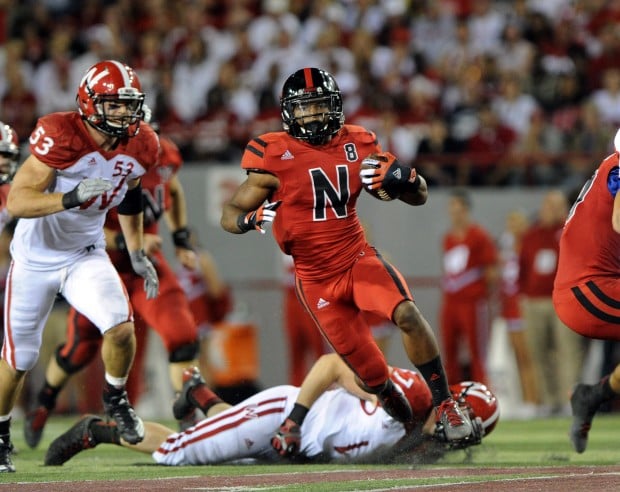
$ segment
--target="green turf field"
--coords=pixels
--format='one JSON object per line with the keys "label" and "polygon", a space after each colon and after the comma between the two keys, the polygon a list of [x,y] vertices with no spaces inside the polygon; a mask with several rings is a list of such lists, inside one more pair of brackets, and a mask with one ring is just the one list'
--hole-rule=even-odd
{"label": "green turf field", "polygon": [[[235,475],[261,474],[265,473],[318,472],[342,469],[344,465],[256,465],[181,467],[164,467],[154,465],[149,455],[137,453],[113,445],[102,445],[93,450],[85,451],[61,467],[43,467],[43,459],[46,448],[50,441],[76,421],[75,417],[55,417],[50,420],[43,441],[37,450],[30,450],[23,441],[21,421],[16,421],[13,426],[13,439],[18,452],[13,458],[18,472],[11,474],[0,474],[0,489],[10,490],[3,484],[31,482],[65,482],[90,480],[153,479],[161,477]],[[437,468],[547,466],[560,467],[620,464],[620,414],[604,415],[595,418],[588,450],[580,455],[572,451],[567,436],[569,419],[563,418],[526,421],[500,421],[495,431],[470,453],[454,451],[435,465],[415,466],[419,469]],[[411,469],[410,465],[346,465],[351,467],[369,469]],[[367,486],[357,483],[353,489],[351,484],[330,484],[329,490],[364,490]],[[386,480],[379,485],[375,479],[367,488],[376,488],[380,485],[385,488],[398,487],[403,482]],[[326,490],[323,484],[306,484],[285,490]],[[417,484],[437,482],[427,479],[420,479]],[[65,483],[67,492],[71,491],[71,486]],[[406,483],[411,486],[412,480],[408,479]]]}

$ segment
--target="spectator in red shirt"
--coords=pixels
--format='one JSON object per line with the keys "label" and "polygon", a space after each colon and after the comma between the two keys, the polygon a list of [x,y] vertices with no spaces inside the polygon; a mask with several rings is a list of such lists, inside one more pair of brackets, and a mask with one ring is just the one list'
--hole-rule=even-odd
{"label": "spectator in red shirt", "polygon": [[[448,207],[451,224],[443,239],[442,249],[443,253],[442,303],[440,315],[440,327],[445,369],[449,380],[460,380],[466,378],[487,383],[487,369],[486,365],[487,345],[490,329],[489,296],[492,289],[488,288],[498,280],[498,254],[494,239],[482,226],[472,221],[471,214],[471,203],[469,195],[465,190],[458,188],[452,192]],[[460,358],[462,345],[467,349],[469,359],[466,365]],[[469,374],[463,374],[465,365],[469,366]]]}
{"label": "spectator in red shirt", "polygon": [[583,351],[582,337],[567,329],[555,312],[552,301],[552,294],[559,252],[559,241],[568,212],[568,202],[566,197],[561,191],[551,190],[543,198],[538,215],[538,220],[528,229],[523,238],[519,260],[519,284],[522,297],[522,310],[523,318],[540,390],[539,398],[542,403],[541,412],[555,414],[570,414],[568,396],[575,381],[579,380],[583,358]]}
{"label": "spectator in red shirt", "polygon": [[469,169],[469,184],[474,185],[503,185],[510,181],[511,174],[519,173],[518,169],[513,169],[512,151],[517,139],[516,131],[506,125],[502,124],[497,114],[488,103],[484,103],[478,110],[478,128],[474,135],[467,141],[465,152],[465,164]]}

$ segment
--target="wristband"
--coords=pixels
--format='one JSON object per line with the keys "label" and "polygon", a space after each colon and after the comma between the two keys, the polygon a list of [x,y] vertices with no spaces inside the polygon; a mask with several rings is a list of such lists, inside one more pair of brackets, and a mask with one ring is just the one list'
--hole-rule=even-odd
{"label": "wristband", "polygon": [[187,227],[182,227],[172,232],[172,240],[175,246],[175,247],[189,250],[193,249],[189,241],[190,232]]}
{"label": "wristband", "polygon": [[308,408],[298,403],[295,403],[293,408],[288,417],[292,421],[301,426],[309,410]]}
{"label": "wristband", "polygon": [[78,198],[77,186],[72,191],[62,194],[62,206],[66,209],[74,208],[81,205],[81,203]]}
{"label": "wristband", "polygon": [[245,233],[253,229],[254,227],[248,224],[245,220],[247,215],[246,213],[243,213],[238,216],[237,221],[237,225],[241,233]]}

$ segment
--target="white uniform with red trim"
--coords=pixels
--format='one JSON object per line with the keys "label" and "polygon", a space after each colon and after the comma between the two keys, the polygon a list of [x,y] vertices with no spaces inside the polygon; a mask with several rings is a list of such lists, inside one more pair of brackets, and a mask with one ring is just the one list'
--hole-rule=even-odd
{"label": "white uniform with red trim", "polygon": [[79,115],[75,112],[51,114],[41,118],[30,137],[30,150],[39,160],[55,170],[56,177],[49,192],[69,192],[83,179],[99,177],[112,181],[114,189],[80,206],[42,217],[19,219],[11,246],[12,262],[7,278],[5,301],[5,337],[1,356],[13,367],[20,370],[30,370],[37,361],[43,329],[57,294],[62,294],[69,303],[89,318],[103,333],[114,326],[132,319],[132,311],[124,287],[105,250],[103,227],[107,211],[122,202],[127,190],[127,182],[143,175],[149,167],[157,163],[159,152],[158,136],[147,125],[143,126],[139,134],[120,143],[113,151],[103,151],[88,133]]}
{"label": "white uniform with red trim", "polygon": [[[278,458],[270,443],[274,434],[291,411],[299,392],[299,387],[284,385],[264,390],[223,412],[203,420],[186,431],[171,434],[152,455],[157,463],[167,465],[205,465],[252,458],[266,460],[274,460]],[[381,407],[357,397],[340,388],[324,393],[312,406],[301,428],[302,436],[301,454],[310,458],[323,454],[332,460],[350,460],[366,456],[383,449],[389,449],[405,436],[404,425],[390,417]],[[392,374],[392,379],[406,394],[418,419],[427,414],[433,408],[428,387],[417,372],[397,368]]]}

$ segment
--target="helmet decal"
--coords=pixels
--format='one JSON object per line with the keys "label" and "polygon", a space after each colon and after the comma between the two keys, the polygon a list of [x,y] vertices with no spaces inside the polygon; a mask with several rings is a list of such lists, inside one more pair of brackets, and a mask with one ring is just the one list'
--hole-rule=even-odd
{"label": "helmet decal", "polygon": [[[136,73],[129,66],[114,60],[107,60],[98,63],[89,68],[82,79],[79,86],[77,96],[78,109],[84,120],[99,131],[109,135],[122,138],[134,136],[139,130],[139,125],[143,115],[142,107],[145,96],[142,92],[141,85]],[[126,107],[127,111],[123,114],[108,114],[106,103],[112,103]]]}
{"label": "helmet decal", "polygon": [[499,404],[496,397],[487,386],[481,383],[473,381],[463,381],[463,382],[451,385],[450,388],[454,398],[460,406],[468,409],[470,413],[471,418],[480,417],[484,431],[484,435],[488,435],[495,427],[499,419],[500,413]]}

